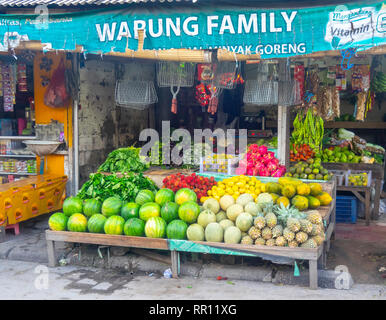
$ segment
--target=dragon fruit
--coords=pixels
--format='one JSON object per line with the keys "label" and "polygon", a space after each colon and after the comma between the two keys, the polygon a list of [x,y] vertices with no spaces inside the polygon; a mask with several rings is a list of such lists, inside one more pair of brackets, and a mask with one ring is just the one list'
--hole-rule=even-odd
{"label": "dragon fruit", "polygon": [[270,176],[270,174],[267,168],[263,168],[259,170],[259,175],[262,176]]}
{"label": "dragon fruit", "polygon": [[276,171],[278,168],[276,164],[272,161],[270,161],[267,165],[266,167],[270,173],[271,172]]}
{"label": "dragon fruit", "polygon": [[262,145],[263,146],[259,146],[257,149],[257,152],[262,155],[263,155],[267,154],[268,150],[268,148],[266,146]]}

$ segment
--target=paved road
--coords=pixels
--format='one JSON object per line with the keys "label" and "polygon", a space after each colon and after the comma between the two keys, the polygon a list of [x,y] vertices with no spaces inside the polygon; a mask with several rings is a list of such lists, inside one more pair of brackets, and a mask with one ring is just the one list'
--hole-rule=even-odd
{"label": "paved road", "polygon": [[0,260],[0,280],[1,286],[0,299],[128,299],[133,300],[138,299],[153,300],[168,299],[174,300],[185,299],[197,299],[201,300],[222,299],[243,300],[252,299],[369,299],[386,300],[386,287],[374,285],[354,285],[351,290],[322,289],[316,290],[294,286],[280,286],[269,283],[241,281],[223,281],[204,279],[185,278],[179,279],[167,279],[154,275],[135,275],[107,270],[70,266],[51,268],[36,263],[7,260]]}

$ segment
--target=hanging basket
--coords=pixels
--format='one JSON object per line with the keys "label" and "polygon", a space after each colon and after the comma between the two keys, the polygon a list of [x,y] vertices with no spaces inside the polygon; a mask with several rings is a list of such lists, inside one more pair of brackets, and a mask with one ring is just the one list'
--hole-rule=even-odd
{"label": "hanging basket", "polygon": [[140,110],[147,109],[151,105],[158,102],[158,99],[154,85],[153,81],[136,81],[118,80],[116,84],[115,93],[115,101],[118,106]]}

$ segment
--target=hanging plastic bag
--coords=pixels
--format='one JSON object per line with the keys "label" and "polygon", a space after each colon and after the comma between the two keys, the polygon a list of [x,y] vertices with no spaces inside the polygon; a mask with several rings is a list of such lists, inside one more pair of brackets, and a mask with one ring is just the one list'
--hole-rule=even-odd
{"label": "hanging plastic bag", "polygon": [[65,77],[65,67],[63,59],[62,59],[59,65],[52,75],[50,83],[47,88],[44,97],[44,104],[50,107],[56,108],[65,107],[68,102],[70,97],[68,93],[66,88]]}

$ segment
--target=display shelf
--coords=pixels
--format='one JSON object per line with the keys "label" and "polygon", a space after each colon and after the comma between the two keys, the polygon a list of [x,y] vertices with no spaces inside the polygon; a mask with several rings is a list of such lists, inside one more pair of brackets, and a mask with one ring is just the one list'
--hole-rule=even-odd
{"label": "display shelf", "polygon": [[32,154],[30,155],[25,155],[9,154],[0,154],[0,157],[5,158],[36,158],[36,156]]}
{"label": "display shelf", "polygon": [[0,136],[0,140],[33,140],[37,138],[36,136]]}
{"label": "display shelf", "polygon": [[37,175],[37,173],[26,173],[28,172],[22,173],[10,172],[6,172],[0,171],[0,175],[14,175],[25,176],[29,175],[27,176]]}

